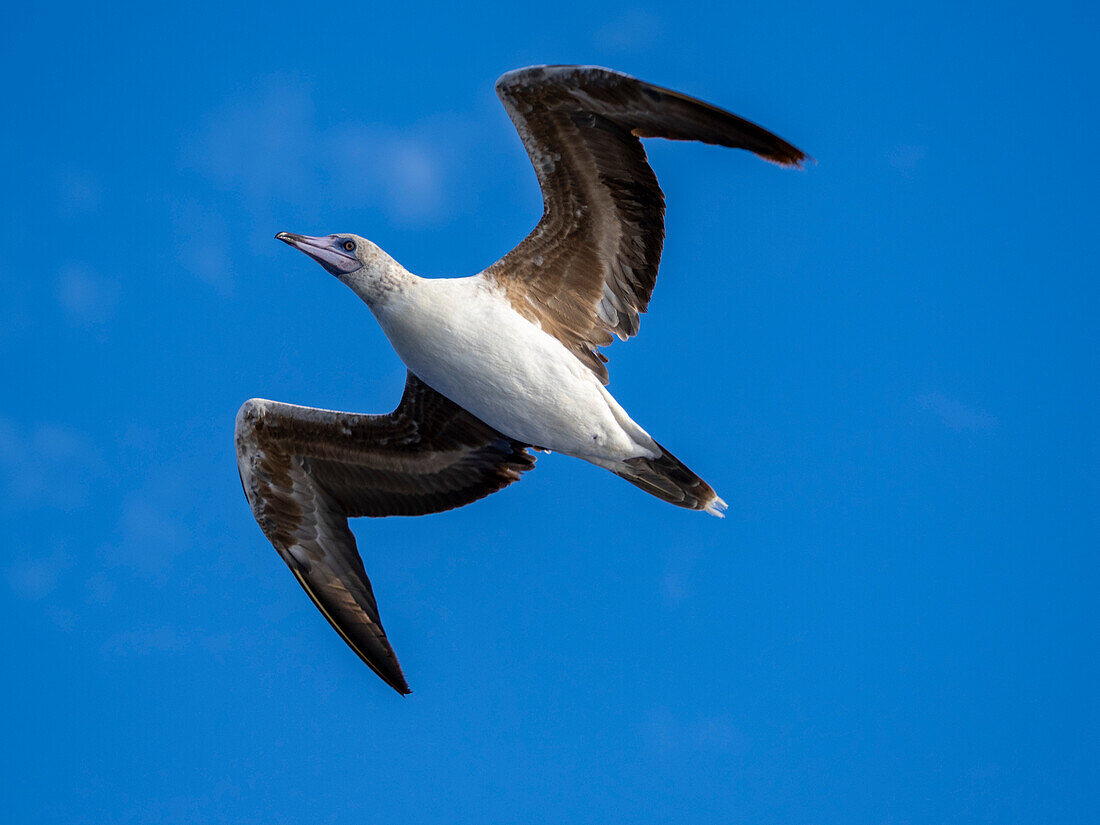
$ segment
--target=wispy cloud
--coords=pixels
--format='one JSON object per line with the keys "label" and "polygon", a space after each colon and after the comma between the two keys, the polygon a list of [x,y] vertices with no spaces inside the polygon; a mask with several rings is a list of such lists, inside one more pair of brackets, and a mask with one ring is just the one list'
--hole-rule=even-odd
{"label": "wispy cloud", "polygon": [[110,603],[114,599],[118,589],[117,583],[104,571],[99,571],[92,574],[85,583],[86,599],[89,604],[96,605],[104,605]]}
{"label": "wispy cloud", "polygon": [[55,551],[47,555],[18,559],[7,568],[7,576],[10,587],[18,596],[31,601],[38,600],[48,595],[54,590],[63,571],[71,565],[72,560],[68,555],[59,551]]}
{"label": "wispy cloud", "polygon": [[118,281],[100,276],[88,267],[77,264],[68,264],[62,268],[57,277],[55,291],[57,300],[65,317],[72,325],[87,329],[101,326],[112,318],[119,300],[121,289]]}
{"label": "wispy cloud", "polygon": [[94,212],[99,209],[102,199],[102,187],[97,176],[88,171],[69,168],[57,172],[56,179],[59,213],[63,216]]}
{"label": "wispy cloud", "polygon": [[700,713],[689,718],[675,714],[667,708],[657,708],[650,711],[639,724],[639,733],[648,749],[663,755],[683,755],[693,752],[727,754],[746,751],[749,746],[748,740],[728,716],[720,715],[711,715]]}
{"label": "wispy cloud", "polygon": [[158,626],[133,628],[118,632],[104,641],[101,650],[106,657],[143,656],[161,654],[176,654],[191,650],[200,650],[206,655],[218,656],[237,647],[255,644],[248,634],[210,633],[198,629]]}
{"label": "wispy cloud", "polygon": [[594,43],[598,47],[620,52],[641,51],[652,47],[659,38],[661,31],[661,21],[656,15],[642,10],[631,10],[621,15],[597,30],[594,36]]}
{"label": "wispy cloud", "polygon": [[888,163],[904,176],[908,177],[914,174],[916,170],[926,157],[928,148],[922,144],[902,144],[894,147],[888,152],[887,157]]}
{"label": "wispy cloud", "polygon": [[209,115],[197,139],[184,148],[185,158],[218,186],[236,191],[251,199],[294,198],[316,176],[312,151],[316,135],[312,102],[306,88],[285,79],[273,78],[239,100],[221,106]]}
{"label": "wispy cloud", "polygon": [[921,408],[937,415],[944,425],[954,431],[986,432],[995,429],[999,423],[996,418],[980,408],[966,405],[936,392],[919,395],[916,400]]}
{"label": "wispy cloud", "polygon": [[223,295],[231,294],[234,288],[234,272],[230,247],[230,231],[224,218],[211,208],[194,201],[183,201],[174,205],[172,215],[179,261],[187,271]]}
{"label": "wispy cloud", "polygon": [[0,489],[3,493],[3,505],[20,508],[44,506],[70,510],[86,503],[91,484],[101,476],[103,463],[99,451],[91,439],[68,426],[43,423],[24,428],[0,418]]}
{"label": "wispy cloud", "polygon": [[250,210],[267,215],[275,201],[293,205],[324,202],[335,189],[346,204],[375,206],[398,223],[420,222],[442,215],[451,158],[445,156],[461,145],[461,123],[425,121],[404,129],[353,121],[321,126],[317,121],[311,94],[304,85],[284,78],[270,78],[242,99],[229,102],[212,112],[203,128],[183,149],[184,163],[204,175],[215,186],[239,193]]}
{"label": "wispy cloud", "polygon": [[681,548],[670,550],[670,555],[663,574],[659,580],[659,587],[661,595],[669,606],[675,607],[694,597],[696,580],[695,570],[697,555],[693,550]]}
{"label": "wispy cloud", "polygon": [[128,655],[145,655],[159,653],[173,653],[186,648],[185,639],[172,628],[164,627],[125,630],[110,637],[103,643],[102,651],[106,655],[112,657]]}
{"label": "wispy cloud", "polygon": [[673,605],[678,605],[691,595],[692,590],[689,578],[684,571],[670,571],[663,576],[660,584],[661,594],[667,602]]}
{"label": "wispy cloud", "polygon": [[172,560],[187,547],[187,529],[181,517],[171,510],[171,502],[179,499],[169,491],[148,489],[130,493],[123,499],[119,513],[118,542],[103,550],[109,565],[126,567],[142,576],[165,580]]}
{"label": "wispy cloud", "polygon": [[344,195],[361,204],[372,203],[382,205],[394,216],[406,222],[416,222],[436,216],[445,204],[443,163],[437,147],[423,136],[406,134],[400,135],[363,127],[347,127],[324,136],[332,176],[340,181]]}

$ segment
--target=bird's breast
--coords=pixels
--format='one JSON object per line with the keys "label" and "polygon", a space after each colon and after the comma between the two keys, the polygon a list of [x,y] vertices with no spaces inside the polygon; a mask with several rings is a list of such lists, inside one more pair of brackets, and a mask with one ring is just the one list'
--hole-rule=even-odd
{"label": "bird's breast", "polygon": [[477,276],[473,278],[423,281],[396,300],[375,311],[382,328],[406,366],[425,383],[503,433],[525,443],[581,457],[638,454],[638,443],[624,429],[622,419],[632,424],[595,376],[555,338],[515,312],[506,298]]}

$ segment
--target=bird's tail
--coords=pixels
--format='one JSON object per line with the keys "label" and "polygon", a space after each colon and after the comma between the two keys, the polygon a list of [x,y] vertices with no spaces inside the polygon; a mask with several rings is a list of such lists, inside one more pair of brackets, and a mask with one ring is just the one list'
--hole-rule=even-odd
{"label": "bird's tail", "polygon": [[618,475],[646,492],[674,505],[690,509],[701,510],[718,517],[722,517],[727,505],[708,484],[663,447],[654,441],[653,445],[662,453],[654,458],[638,457],[626,460],[613,470]]}

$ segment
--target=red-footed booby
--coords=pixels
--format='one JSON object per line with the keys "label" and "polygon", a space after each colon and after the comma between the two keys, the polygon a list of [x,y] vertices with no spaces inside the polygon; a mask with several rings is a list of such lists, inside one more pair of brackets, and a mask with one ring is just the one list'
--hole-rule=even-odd
{"label": "red-footed booby", "polygon": [[354,233],[314,237],[282,232],[276,237],[312,257],[365,301],[409,372],[399,407],[390,415],[360,415],[251,399],[237,413],[236,444],[241,481],[257,522],[321,612],[359,657],[397,691],[410,692],[380,621],[376,602],[347,520],[359,516],[418,515],[459,507],[505,487],[535,464],[529,448],[565,453],[605,468],[666,502],[720,516],[727,506],[711,487],[637,425],[607,390],[606,358],[598,348],[636,334],[654,287],[664,238],[664,199],[639,137],[691,140],[748,150],[779,165],[800,166],[805,153],[759,126],[698,100],[601,67],[539,66],[508,72],[495,87],[534,165],[544,199],[544,214],[535,229],[509,254],[482,272],[465,278],[425,279],[410,273],[377,246]]}

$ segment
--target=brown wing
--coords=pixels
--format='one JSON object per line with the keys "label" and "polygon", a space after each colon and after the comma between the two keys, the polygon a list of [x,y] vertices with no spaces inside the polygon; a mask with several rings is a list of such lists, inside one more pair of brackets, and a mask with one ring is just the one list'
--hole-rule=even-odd
{"label": "brown wing", "polygon": [[635,334],[654,287],[664,239],[664,199],[639,138],[648,137],[698,141],[749,150],[781,165],[800,165],[805,153],[760,127],[706,103],[599,67],[541,66],[508,72],[496,83],[496,91],[518,131],[537,173],[544,200],[544,213],[536,229],[515,249],[485,272],[504,287],[515,309],[563,342],[606,383],[606,359],[597,348],[611,343],[613,334],[623,340]]}
{"label": "brown wing", "polygon": [[256,399],[245,402],[238,414],[235,437],[241,481],[257,522],[320,611],[361,659],[392,687],[403,694],[410,691],[381,624],[375,598],[347,520],[356,516],[418,515],[446,510],[469,503],[507,486],[535,464],[525,445],[507,438],[410,375],[399,407],[389,415],[363,415],[309,408]]}

